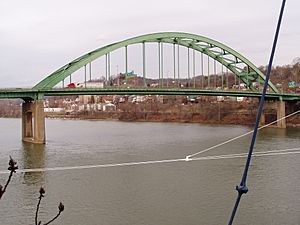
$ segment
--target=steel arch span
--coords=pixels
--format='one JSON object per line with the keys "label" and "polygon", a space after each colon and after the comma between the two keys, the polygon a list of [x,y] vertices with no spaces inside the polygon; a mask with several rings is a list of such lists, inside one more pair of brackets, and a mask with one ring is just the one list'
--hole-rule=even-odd
{"label": "steel arch span", "polygon": [[[32,88],[36,90],[46,89],[50,89],[79,69],[100,57],[120,48],[135,44],[144,43],[165,43],[183,46],[194,50],[200,52],[217,61],[229,70],[249,87],[252,91],[256,91],[253,85],[255,82],[262,83],[265,81],[265,75],[251,62],[241,54],[229,47],[219,42],[206,37],[201,36],[194,34],[178,32],[163,32],[161,33],[153,33],[131,38],[123,41],[118,42],[99,48],[80,57],[67,64],[54,72],[38,83],[38,84]],[[276,93],[280,93],[275,86],[269,80],[269,91]]]}

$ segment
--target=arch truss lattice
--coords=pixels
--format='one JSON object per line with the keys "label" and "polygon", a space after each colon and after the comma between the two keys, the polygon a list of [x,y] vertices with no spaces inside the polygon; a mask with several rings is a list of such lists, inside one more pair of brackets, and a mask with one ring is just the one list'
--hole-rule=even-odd
{"label": "arch truss lattice", "polygon": [[[265,75],[251,62],[241,54],[227,46],[219,42],[206,37],[193,34],[176,32],[163,32],[161,33],[155,33],[143,35],[118,42],[99,48],[84,55],[76,59],[57,70],[38,83],[38,84],[32,88],[36,90],[46,89],[50,89],[79,69],[85,66],[98,58],[118,49],[125,47],[127,51],[127,46],[135,44],[156,43],[165,43],[183,46],[194,50],[204,54],[220,63],[234,74],[239,79],[243,82],[253,91],[257,91],[254,86],[255,83],[262,84],[265,80]],[[269,92],[279,93],[275,85],[269,81]]]}

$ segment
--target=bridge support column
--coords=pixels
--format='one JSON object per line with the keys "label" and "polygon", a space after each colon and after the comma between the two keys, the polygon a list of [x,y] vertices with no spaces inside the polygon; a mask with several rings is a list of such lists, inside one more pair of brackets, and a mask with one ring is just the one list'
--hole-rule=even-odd
{"label": "bridge support column", "polygon": [[[277,120],[282,118],[285,117],[286,113],[285,115],[285,105],[286,105],[284,101],[281,100],[277,102]],[[277,127],[280,128],[286,128],[286,119],[283,119],[277,122]]]}
{"label": "bridge support column", "polygon": [[38,144],[45,144],[45,122],[44,109],[43,100],[36,100],[34,101],[27,101],[22,104],[22,140],[25,142],[35,143]]}
{"label": "bridge support column", "polygon": [[265,114],[266,113],[262,112],[261,117],[259,122],[259,126],[264,126],[266,121]]}

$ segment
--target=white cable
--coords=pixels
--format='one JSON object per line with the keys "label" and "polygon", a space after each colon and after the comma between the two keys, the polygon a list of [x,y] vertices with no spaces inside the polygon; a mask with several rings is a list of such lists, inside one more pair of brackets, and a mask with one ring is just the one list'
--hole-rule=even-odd
{"label": "white cable", "polygon": [[[247,153],[240,153],[236,154],[232,154],[222,155],[210,156],[194,158],[190,158],[189,160],[198,159],[217,159],[227,159],[227,158],[231,159],[237,157],[245,157],[249,154]],[[262,151],[254,153],[253,155],[258,156],[264,156],[262,155],[277,153],[275,154],[284,153],[289,152],[287,153],[298,152],[300,149],[300,148],[293,148],[291,149],[274,150],[266,151]]]}
{"label": "white cable", "polygon": [[[202,157],[194,158],[190,159],[190,161],[199,160],[208,160],[223,159],[227,159],[242,158],[246,158],[247,156],[247,154],[242,154],[244,155],[233,155],[235,156],[227,155],[229,156],[224,155],[223,157]],[[254,157],[269,156],[285,155],[296,154],[300,154],[300,151],[289,151],[287,152],[275,152],[260,154],[255,154],[251,155]]]}
{"label": "white cable", "polygon": [[[183,162],[201,160],[224,159],[229,159],[245,157],[247,156],[247,153],[233,154],[213,156],[200,157],[196,158],[190,158],[196,155],[206,152],[210,150],[226,144],[240,138],[252,133],[253,129],[252,131],[246,133],[218,144],[209,148],[203,150],[199,152],[189,155],[182,159],[172,159],[152,161],[131,162],[125,163],[108,164],[90,165],[77,166],[63,167],[42,168],[28,169],[21,169],[16,171],[19,173],[34,172],[57,171],[71,170],[80,169],[103,168],[114,167],[127,166],[144,165],[148,164],[167,163],[185,161]],[[300,153],[295,151],[300,149],[298,148],[293,149],[275,150],[270,151],[258,152],[253,155],[256,156],[262,156],[277,155],[292,154],[296,154]],[[300,110],[279,119],[270,123],[259,128],[259,130],[269,126],[279,121],[294,115],[300,112]],[[6,174],[10,172],[6,170],[1,170],[0,174]]]}
{"label": "white cable", "polygon": [[[56,171],[77,170],[83,169],[102,168],[116,167],[131,166],[142,165],[157,164],[177,162],[185,162],[205,160],[227,159],[242,158],[246,157],[248,153],[242,153],[238,154],[232,154],[212,156],[208,156],[195,158],[190,158],[187,160],[183,158],[184,159],[171,159],[151,161],[131,162],[123,163],[107,164],[89,165],[77,166],[63,167],[41,168],[27,169],[23,169],[17,170],[17,173],[36,172]],[[291,148],[293,149],[288,149],[274,150],[258,152],[257,152],[253,155],[257,157],[264,156],[269,156],[295,154],[299,154],[300,152],[300,148]],[[0,174],[6,174],[10,172],[7,170],[1,170]]]}
{"label": "white cable", "polygon": [[[253,130],[238,136],[230,139],[226,141],[213,146],[208,148],[195,153],[190,155],[186,156],[186,160],[190,159],[190,158],[200,154],[204,153],[208,151],[224,145],[238,139],[248,135],[254,132],[253,131]],[[260,130],[269,126],[277,122],[292,116],[300,112],[300,110],[297,111],[279,119],[274,121],[261,127],[257,129]]]}

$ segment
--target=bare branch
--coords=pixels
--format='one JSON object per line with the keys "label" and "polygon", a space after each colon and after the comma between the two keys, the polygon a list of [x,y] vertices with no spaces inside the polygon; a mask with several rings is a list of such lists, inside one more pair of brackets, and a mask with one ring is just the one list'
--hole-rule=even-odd
{"label": "bare branch", "polygon": [[48,225],[49,224],[58,218],[60,215],[64,210],[64,206],[60,201],[59,207],[58,205],[59,212],[58,213],[53,219],[43,225]]}
{"label": "bare branch", "polygon": [[[39,199],[36,210],[35,219],[35,225],[41,225],[42,222],[40,220],[38,223],[38,215],[41,202],[42,198],[43,198],[45,193],[45,190],[42,186],[39,191],[40,195],[39,194]],[[57,215],[52,219],[48,222],[43,225],[47,225],[51,223],[52,222],[57,219],[64,210],[64,205],[60,202],[58,207],[58,211],[59,210]]]}
{"label": "bare branch", "polygon": [[41,224],[41,222],[40,220],[38,224],[37,220],[38,222],[38,213],[40,204],[43,197],[44,197],[45,191],[43,187],[41,187],[39,191],[40,194],[39,199],[37,206],[35,217],[35,225],[37,225]]}
{"label": "bare branch", "polygon": [[1,199],[7,188],[11,180],[13,173],[15,173],[18,168],[17,163],[13,160],[11,156],[10,157],[8,170],[10,171],[9,177],[4,187],[4,189],[0,184],[0,199]]}

